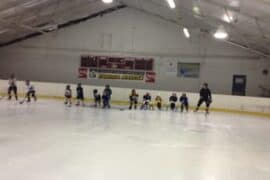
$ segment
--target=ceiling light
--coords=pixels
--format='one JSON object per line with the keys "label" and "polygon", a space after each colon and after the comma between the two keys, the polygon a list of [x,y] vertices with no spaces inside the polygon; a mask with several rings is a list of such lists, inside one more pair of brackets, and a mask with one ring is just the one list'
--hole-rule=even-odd
{"label": "ceiling light", "polygon": [[199,15],[200,14],[200,10],[199,6],[195,5],[194,5],[192,9],[194,13]]}
{"label": "ceiling light", "polygon": [[174,9],[175,7],[176,9],[176,5],[174,1],[175,0],[167,0],[168,5],[169,3],[170,8]]}
{"label": "ceiling light", "polygon": [[235,21],[234,17],[232,12],[227,10],[228,9],[224,8],[224,13],[222,18],[225,22],[230,23],[234,21]]}
{"label": "ceiling light", "polygon": [[226,39],[228,36],[227,32],[223,31],[217,31],[214,35],[215,38],[218,39]]}
{"label": "ceiling light", "polygon": [[190,34],[188,29],[187,28],[183,28],[183,31],[186,37],[186,38],[190,38]]}
{"label": "ceiling light", "polygon": [[229,15],[227,13],[223,15],[223,20],[228,23],[229,23],[233,22],[234,18],[233,20],[233,16]]}
{"label": "ceiling light", "polygon": [[222,39],[220,40],[225,39],[228,37],[228,34],[223,26],[221,25],[214,34],[214,38],[218,39]]}
{"label": "ceiling light", "polygon": [[228,37],[228,33],[223,29],[219,29],[215,32],[214,37],[214,38],[219,39],[226,39]]}
{"label": "ceiling light", "polygon": [[114,1],[112,0],[102,0],[103,3],[108,4],[112,3]]}

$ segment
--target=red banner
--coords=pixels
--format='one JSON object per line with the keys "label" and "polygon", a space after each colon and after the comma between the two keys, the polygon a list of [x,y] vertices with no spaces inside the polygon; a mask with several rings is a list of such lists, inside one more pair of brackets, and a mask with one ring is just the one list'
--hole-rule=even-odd
{"label": "red banner", "polygon": [[85,55],[81,57],[81,66],[79,69],[79,77],[83,79],[106,79],[117,80],[140,81],[144,81],[147,83],[155,83],[156,79],[156,74],[157,73],[153,72],[154,66],[154,59],[150,58],[140,58],[124,57],[120,57],[98,56]]}
{"label": "red banner", "polygon": [[88,70],[89,72],[88,68],[79,68],[79,78],[82,79],[87,79],[88,77]]}
{"label": "red banner", "polygon": [[153,71],[154,64],[154,60],[150,58],[138,58],[122,57],[118,57],[98,56],[91,56],[83,55],[85,56],[81,56],[81,67],[91,68],[110,69],[128,70],[143,71]]}
{"label": "red banner", "polygon": [[154,72],[146,72],[145,82],[148,83],[155,83],[156,79],[156,73]]}

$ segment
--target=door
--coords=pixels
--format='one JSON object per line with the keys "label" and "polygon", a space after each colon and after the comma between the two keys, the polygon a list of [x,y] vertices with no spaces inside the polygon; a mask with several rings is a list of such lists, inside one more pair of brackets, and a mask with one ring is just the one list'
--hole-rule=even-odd
{"label": "door", "polygon": [[233,75],[233,79],[232,94],[233,95],[245,96],[246,94],[246,83],[247,79],[246,75]]}

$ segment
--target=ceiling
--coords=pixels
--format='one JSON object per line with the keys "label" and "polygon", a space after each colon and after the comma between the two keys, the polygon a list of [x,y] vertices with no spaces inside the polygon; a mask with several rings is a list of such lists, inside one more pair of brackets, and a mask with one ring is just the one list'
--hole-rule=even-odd
{"label": "ceiling", "polygon": [[98,0],[1,0],[0,5],[0,45],[8,45],[10,41],[14,44],[16,39],[22,39],[34,33],[39,34],[44,34],[57,29],[62,25],[73,20],[80,19],[101,12],[111,12],[106,10],[114,8],[115,6],[124,5],[162,18],[177,24],[181,27],[186,27],[190,30],[191,38],[193,33],[205,36],[211,36],[218,28],[222,28],[229,33],[229,38],[223,41],[248,50],[258,55],[270,57],[270,0],[174,0],[176,4],[175,10],[170,8],[166,0],[116,0],[111,4],[105,4]]}

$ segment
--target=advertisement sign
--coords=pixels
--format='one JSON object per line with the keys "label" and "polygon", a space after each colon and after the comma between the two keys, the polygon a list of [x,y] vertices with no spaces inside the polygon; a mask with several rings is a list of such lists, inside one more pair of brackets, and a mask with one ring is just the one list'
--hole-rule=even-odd
{"label": "advertisement sign", "polygon": [[154,72],[146,72],[146,76],[144,77],[146,77],[145,82],[148,83],[155,83],[156,77],[156,73]]}
{"label": "advertisement sign", "polygon": [[88,77],[88,69],[86,68],[79,68],[79,78],[82,79],[87,79]]}
{"label": "advertisement sign", "polygon": [[150,58],[141,58],[121,57],[117,57],[101,56],[97,56],[83,55],[85,56],[81,56],[81,67],[90,68],[109,69],[127,70],[142,71],[153,71],[154,63],[154,59]]}
{"label": "advertisement sign", "polygon": [[200,72],[200,63],[179,63],[178,66],[178,75],[179,77],[190,78],[199,78]]}
{"label": "advertisement sign", "polygon": [[124,80],[139,81],[143,81],[145,73],[143,72],[128,71],[114,70],[96,69],[89,69],[89,78],[99,79],[103,79],[120,80]]}
{"label": "advertisement sign", "polygon": [[115,80],[138,81],[144,81],[147,83],[155,83],[156,75],[153,71],[154,64],[154,60],[150,58],[140,58],[120,57],[98,56],[85,55],[81,57],[81,61],[79,71],[79,77],[83,79],[98,79]]}

